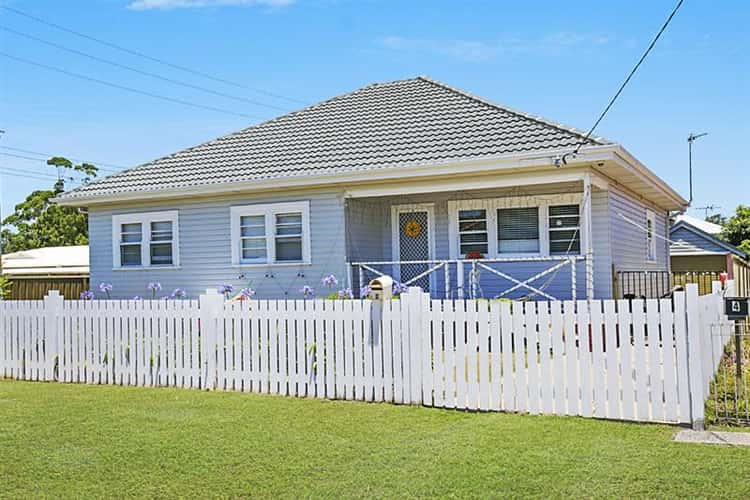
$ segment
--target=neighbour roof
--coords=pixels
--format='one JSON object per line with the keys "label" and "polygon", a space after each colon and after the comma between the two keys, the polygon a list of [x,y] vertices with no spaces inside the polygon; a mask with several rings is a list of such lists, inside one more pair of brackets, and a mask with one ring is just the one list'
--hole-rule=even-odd
{"label": "neighbour roof", "polygon": [[676,217],[676,222],[683,222],[699,229],[706,233],[713,235],[718,235],[722,230],[722,226],[705,220],[699,219],[685,214],[681,214]]}
{"label": "neighbour roof", "polygon": [[2,256],[2,274],[11,276],[18,275],[48,275],[52,274],[79,275],[89,273],[89,246],[65,246],[63,247],[49,247],[10,253]]}
{"label": "neighbour roof", "polygon": [[748,255],[737,247],[720,239],[697,226],[691,224],[689,220],[682,219],[677,222],[670,229],[670,251],[671,255],[689,256],[690,255],[720,255],[733,254],[743,259],[747,259]]}
{"label": "neighbour roof", "polygon": [[[145,164],[65,193],[59,199],[70,199],[185,188],[316,174],[353,172],[405,165],[420,165],[509,154],[576,147],[585,137],[581,131],[501,106],[425,77],[374,84]],[[589,145],[611,144],[602,138],[590,138]]]}

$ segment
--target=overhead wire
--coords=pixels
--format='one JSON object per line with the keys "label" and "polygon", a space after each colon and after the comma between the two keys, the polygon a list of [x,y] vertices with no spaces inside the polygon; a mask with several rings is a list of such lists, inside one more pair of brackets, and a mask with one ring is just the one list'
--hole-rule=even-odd
{"label": "overhead wire", "polygon": [[[46,158],[37,158],[5,152],[0,151],[0,155],[16,158],[44,163],[46,164],[47,160],[55,155],[51,155]],[[120,171],[112,168],[100,167],[96,162],[90,161],[86,163],[93,163],[97,168],[99,170],[106,172],[114,173]],[[73,158],[62,155],[57,156],[63,156],[71,160],[80,161]],[[123,169],[126,167],[122,167]]]}
{"label": "overhead wire", "polygon": [[267,104],[259,101],[217,91],[201,86],[178,80],[167,77],[97,56],[53,42],[19,31],[13,29],[6,26],[0,25],[0,29],[18,36],[22,37],[71,53],[99,62],[164,81],[176,85],[178,85],[218,96],[272,109],[283,111],[288,111],[290,109],[270,104]]}
{"label": "overhead wire", "polygon": [[0,56],[23,63],[91,82],[125,91],[191,107],[246,118],[265,120],[266,118],[255,115],[237,112],[223,108],[206,105],[167,96],[123,85],[74,72],[62,68],[41,63],[9,54],[5,52],[0,52]]}
{"label": "overhead wire", "polygon": [[136,50],[131,49],[78,31],[41,18],[7,5],[0,5],[0,8],[40,23],[113,49],[188,73],[228,85],[248,90],[271,97],[284,100],[295,103],[306,105],[304,101],[260,88],[247,85],[223,78],[198,70],[164,60]]}
{"label": "overhead wire", "polygon": [[574,155],[578,153],[581,147],[587,143],[594,131],[612,107],[630,81],[653,48],[683,4],[684,0],[679,0],[664,23],[640,58],[616,92],[600,115],[581,141],[577,145],[572,153],[566,155]]}

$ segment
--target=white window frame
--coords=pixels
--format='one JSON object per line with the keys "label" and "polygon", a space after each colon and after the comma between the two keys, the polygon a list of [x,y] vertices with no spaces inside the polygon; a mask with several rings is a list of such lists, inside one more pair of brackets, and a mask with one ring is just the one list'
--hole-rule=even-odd
{"label": "white window frame", "polygon": [[[649,209],[646,212],[646,260],[649,262],[656,262],[657,260],[656,228],[656,213]],[[649,235],[649,224],[651,227],[651,235]]]}
{"label": "white window frame", "polygon": [[[232,265],[240,267],[275,266],[290,266],[311,265],[311,257],[310,208],[310,201],[300,201],[296,202],[270,203],[252,205],[234,206],[230,208],[231,255]],[[275,234],[276,214],[301,213],[302,223],[302,261],[276,261],[275,248],[276,239]],[[240,221],[242,216],[261,216],[265,216],[266,261],[242,261],[241,240]]]}
{"label": "white window frame", "polygon": [[[490,199],[452,200],[448,202],[449,222],[449,254],[451,259],[461,259],[466,257],[459,253],[458,218],[458,211],[468,209],[487,209],[488,235],[488,253],[485,258],[492,259],[506,259],[537,257],[549,257],[549,239],[548,206],[577,204],[581,207],[579,232],[580,238],[580,252],[581,256],[587,247],[586,234],[583,230],[586,214],[582,207],[582,193],[567,193],[566,194],[536,195],[508,197]],[[539,252],[527,253],[498,253],[497,214],[497,209],[512,208],[528,208],[535,207],[539,209]],[[566,257],[561,255],[556,257]]]}
{"label": "white window frame", "polygon": [[[179,223],[178,210],[165,211],[119,214],[112,216],[112,234],[113,270],[174,269],[180,266]],[[150,253],[151,235],[151,222],[172,222],[172,264],[163,264],[151,265]],[[137,266],[122,266],[120,248],[121,225],[132,223],[141,223],[141,264]]]}

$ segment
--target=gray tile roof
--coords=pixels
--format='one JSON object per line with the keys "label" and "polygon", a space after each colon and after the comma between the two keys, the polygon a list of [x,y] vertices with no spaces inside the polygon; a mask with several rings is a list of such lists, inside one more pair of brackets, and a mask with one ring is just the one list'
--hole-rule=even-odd
{"label": "gray tile roof", "polygon": [[[353,172],[394,166],[427,164],[516,153],[550,150],[577,146],[583,138],[583,132],[501,106],[425,77],[388,82],[377,83],[122,172],[63,194],[60,198],[72,199],[182,188],[315,174]],[[592,138],[590,144],[608,144],[603,138]]]}

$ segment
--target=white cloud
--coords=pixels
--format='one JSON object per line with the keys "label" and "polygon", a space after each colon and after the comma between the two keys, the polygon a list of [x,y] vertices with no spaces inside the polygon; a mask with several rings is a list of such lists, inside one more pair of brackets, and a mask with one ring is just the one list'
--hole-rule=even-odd
{"label": "white cloud", "polygon": [[489,42],[477,40],[444,40],[395,36],[388,36],[377,40],[378,44],[387,49],[395,51],[438,55],[447,56],[470,62],[479,62],[492,59],[501,54],[533,53],[548,52],[606,45],[615,41],[612,37],[590,34],[584,34],[565,32],[558,32],[538,38],[507,37]]}
{"label": "white cloud", "polygon": [[152,10],[156,9],[163,10],[186,8],[218,7],[223,6],[254,6],[277,7],[283,7],[291,4],[296,0],[135,0],[127,5],[127,9],[138,10]]}

